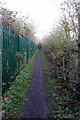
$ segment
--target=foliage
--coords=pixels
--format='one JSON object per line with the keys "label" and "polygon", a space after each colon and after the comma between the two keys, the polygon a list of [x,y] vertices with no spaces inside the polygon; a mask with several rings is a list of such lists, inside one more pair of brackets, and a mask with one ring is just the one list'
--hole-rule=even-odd
{"label": "foliage", "polygon": [[12,85],[9,89],[10,90],[7,90],[3,97],[2,106],[3,104],[3,109],[2,113],[4,113],[3,118],[7,118],[6,119],[10,117],[10,118],[14,118],[18,117],[21,112],[22,112],[25,100],[26,101],[28,101],[28,92],[32,76],[33,69],[34,65],[34,61],[36,58],[37,51],[36,53],[29,62],[20,73],[16,78]]}
{"label": "foliage", "polygon": [[[19,12],[17,11],[13,11],[5,7],[3,2],[1,2],[0,5],[0,14],[2,15],[3,21],[4,22],[8,24],[8,25],[12,27],[17,34],[22,36],[27,37],[32,40],[35,41],[35,35],[34,37],[35,32],[35,28],[34,24],[30,19],[28,14],[26,18],[26,16],[20,16],[19,18]],[[30,21],[32,22],[29,22]]]}
{"label": "foliage", "polygon": [[[61,13],[61,18],[60,18],[58,23],[56,27],[54,28],[56,29],[52,28],[52,32],[51,30],[50,34],[46,40],[45,44],[46,44],[45,46],[51,49],[51,52],[54,52],[55,55],[53,56],[57,57],[58,56],[59,58],[59,53],[61,57],[61,52],[63,56],[64,54],[72,52],[72,49],[76,49],[77,48],[77,44],[79,32],[78,17],[78,15],[80,11],[80,6],[78,5],[80,5],[78,0],[66,0],[68,1],[64,1],[61,5],[62,15]],[[76,46],[75,47],[75,48],[72,47]]]}
{"label": "foliage", "polygon": [[59,81],[60,76],[64,81],[63,81],[64,83],[66,78],[67,80],[68,86],[69,86],[73,89],[73,93],[76,89],[76,85],[79,81],[78,76],[78,71],[77,73],[78,67],[78,51],[79,53],[78,45],[79,27],[78,22],[79,6],[80,5],[78,0],[66,0],[68,1],[64,1],[61,5],[61,9],[62,11],[61,20],[60,18],[59,22],[55,28],[55,29],[53,28],[50,34],[46,40],[45,43],[44,48],[49,57],[48,57],[50,60],[53,66],[55,72],[54,75]]}
{"label": "foliage", "polygon": [[43,66],[44,74],[45,84],[47,95],[47,100],[50,106],[51,112],[50,111],[50,116],[49,116],[50,118],[65,119],[75,119],[80,117],[79,115],[80,111],[80,109],[77,107],[76,109],[77,104],[75,102],[74,98],[73,98],[71,90],[66,87],[63,86],[68,83],[61,83],[61,81],[59,81],[53,77],[51,76],[53,76],[52,73],[53,70],[51,68],[52,64],[47,60],[43,53],[41,53],[41,57],[43,62]]}

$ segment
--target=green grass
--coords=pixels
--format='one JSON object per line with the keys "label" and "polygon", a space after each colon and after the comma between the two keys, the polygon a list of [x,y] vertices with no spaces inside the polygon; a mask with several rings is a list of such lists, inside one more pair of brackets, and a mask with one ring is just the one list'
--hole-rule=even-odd
{"label": "green grass", "polygon": [[44,54],[43,53],[42,51],[41,53],[41,57],[43,65],[44,76],[45,82],[45,87],[47,95],[47,101],[51,107],[51,111],[53,112],[51,112],[49,117],[60,119],[65,118],[69,118],[73,119],[74,117],[70,110],[69,109],[68,105],[71,101],[72,99],[71,92],[66,89],[67,88],[63,89],[62,86],[58,85],[57,80],[51,77],[50,78],[49,71],[50,65],[48,65],[47,60]]}
{"label": "green grass", "polygon": [[30,86],[32,75],[33,70],[34,66],[34,62],[36,58],[37,54],[37,51],[34,56],[33,55],[32,59],[30,59],[28,64],[26,64],[24,68],[16,78],[14,82],[13,81],[13,85],[9,88],[4,95],[4,100],[2,101],[3,109],[3,113],[6,113],[3,115],[3,119],[7,118],[5,117],[10,118],[14,118],[18,117],[18,116],[23,110],[24,103],[28,101],[29,86]]}

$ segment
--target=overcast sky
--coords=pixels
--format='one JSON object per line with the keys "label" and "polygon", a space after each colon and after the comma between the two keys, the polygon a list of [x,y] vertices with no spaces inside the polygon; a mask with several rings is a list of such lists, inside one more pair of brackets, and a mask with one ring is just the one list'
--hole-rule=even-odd
{"label": "overcast sky", "polygon": [[52,27],[52,25],[54,25],[60,14],[59,10],[57,6],[61,5],[59,4],[64,0],[3,0],[7,3],[7,7],[11,9],[12,10],[14,10],[21,11],[23,15],[27,16],[29,13],[30,18],[32,18],[34,23],[36,27],[36,33],[37,31],[36,36],[37,36],[41,39],[43,36],[47,35],[50,30]]}

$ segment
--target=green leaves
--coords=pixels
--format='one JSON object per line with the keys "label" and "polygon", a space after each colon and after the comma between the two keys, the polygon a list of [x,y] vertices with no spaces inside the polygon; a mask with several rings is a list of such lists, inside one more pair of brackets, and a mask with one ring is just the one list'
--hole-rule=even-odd
{"label": "green leaves", "polygon": [[36,60],[36,56],[37,52],[32,58],[32,59],[24,68],[19,75],[18,75],[13,83],[13,84],[9,89],[4,95],[4,98],[2,102],[3,107],[3,111],[5,111],[5,113],[4,117],[7,117],[5,116],[13,118],[17,117],[22,111],[23,107],[23,106],[25,103],[25,101],[28,101],[28,89],[31,81],[33,68],[34,67],[34,63],[33,65],[35,58]]}
{"label": "green leaves", "polygon": [[[66,118],[66,119],[68,118],[73,119],[71,118],[75,118],[74,115],[74,114],[71,108],[70,109],[71,103],[73,99],[71,91],[66,88],[65,89],[61,83],[61,81],[58,81],[52,77],[52,79],[49,74],[49,73],[51,69],[50,70],[51,64],[48,65],[46,62],[46,60],[47,60],[43,54],[42,52],[41,55],[41,56],[43,64],[44,76],[45,80],[45,84],[47,96],[47,100],[50,105],[52,109],[52,111],[50,115],[50,119],[51,117],[54,118],[61,119]],[[65,78],[64,83],[66,80]]]}

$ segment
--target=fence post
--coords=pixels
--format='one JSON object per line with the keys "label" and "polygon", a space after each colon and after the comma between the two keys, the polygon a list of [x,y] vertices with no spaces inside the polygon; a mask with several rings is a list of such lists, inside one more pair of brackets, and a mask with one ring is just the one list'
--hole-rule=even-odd
{"label": "fence post", "polygon": [[[0,96],[2,96],[2,49],[1,51],[2,47],[2,16],[0,16]],[[0,120],[2,116],[1,112],[2,110],[2,105],[0,105]]]}
{"label": "fence post", "polygon": [[27,40],[27,63],[28,61],[28,51],[29,47],[28,42],[28,37]]}
{"label": "fence post", "polygon": [[[18,74],[20,70],[20,61],[18,57]],[[20,50],[19,49],[19,34],[18,37],[18,54]]]}

